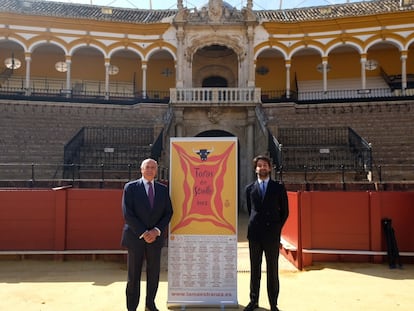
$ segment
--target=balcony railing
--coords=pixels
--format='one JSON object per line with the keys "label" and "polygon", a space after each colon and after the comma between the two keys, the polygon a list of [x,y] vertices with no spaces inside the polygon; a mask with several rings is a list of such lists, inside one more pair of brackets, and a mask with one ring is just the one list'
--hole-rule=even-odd
{"label": "balcony railing", "polygon": [[260,88],[172,88],[170,91],[170,102],[173,104],[230,104],[241,104],[243,105],[256,104],[261,102]]}
{"label": "balcony railing", "polygon": [[369,99],[376,98],[388,98],[396,95],[388,88],[382,88],[380,89],[369,89],[347,90],[334,90],[322,91],[302,92],[298,92],[298,100],[301,101],[327,100],[338,99],[362,99],[371,98]]}
{"label": "balcony railing", "polygon": [[113,81],[109,82],[108,92],[105,91],[105,81],[79,80],[73,81],[69,89],[67,89],[66,80],[60,79],[31,77],[29,89],[25,87],[25,77],[8,77],[4,75],[0,79],[0,98],[35,100],[70,101],[105,103],[133,104],[146,102],[155,103],[171,103],[175,105],[188,105],[211,104],[248,106],[260,103],[273,103],[286,102],[307,103],[342,102],[372,100],[400,100],[414,97],[414,88],[408,88],[404,90],[389,88],[345,89],[338,89],[325,91],[317,90],[308,91],[292,90],[288,92],[284,89],[278,90],[269,90],[252,87],[248,88],[173,88],[169,90],[136,90],[131,82],[121,82]]}

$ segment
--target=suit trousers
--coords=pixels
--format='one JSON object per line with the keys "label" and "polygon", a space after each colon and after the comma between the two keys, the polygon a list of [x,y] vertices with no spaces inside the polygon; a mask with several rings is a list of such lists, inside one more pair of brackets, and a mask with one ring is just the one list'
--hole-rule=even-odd
{"label": "suit trousers", "polygon": [[134,311],[137,309],[140,297],[140,288],[141,274],[144,258],[146,262],[146,276],[147,280],[146,289],[146,306],[153,308],[155,305],[155,298],[158,288],[160,272],[161,252],[163,242],[161,237],[158,237],[157,240],[150,244],[141,239],[137,245],[128,249],[128,260],[127,264],[128,268],[128,276],[126,289],[127,309]]}
{"label": "suit trousers", "polygon": [[250,301],[253,302],[258,303],[259,299],[261,275],[262,258],[264,253],[266,262],[267,278],[267,290],[269,302],[271,309],[277,307],[277,303],[279,292],[278,257],[279,259],[279,242],[275,241],[266,241],[264,242],[249,240],[249,248],[251,272],[250,279]]}

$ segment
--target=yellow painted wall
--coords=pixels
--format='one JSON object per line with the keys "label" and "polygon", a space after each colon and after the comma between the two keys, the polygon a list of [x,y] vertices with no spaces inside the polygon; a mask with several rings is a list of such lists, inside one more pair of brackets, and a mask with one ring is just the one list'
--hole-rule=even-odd
{"label": "yellow painted wall", "polygon": [[56,62],[65,61],[65,57],[63,53],[47,53],[41,52],[43,53],[32,53],[32,60],[30,65],[31,75],[33,77],[44,77],[58,79],[56,78],[62,79],[66,79],[66,73],[58,72],[55,67]]}
{"label": "yellow painted wall", "polygon": [[356,52],[340,53],[333,53],[329,55],[328,62],[331,68],[328,74],[328,79],[334,79],[359,78],[361,75],[361,70],[360,55]]}
{"label": "yellow painted wall", "polygon": [[317,67],[321,62],[321,57],[318,55],[310,55],[308,56],[294,56],[292,59],[291,74],[292,80],[296,76],[298,80],[318,80],[322,78],[321,73],[317,71]]}
{"label": "yellow painted wall", "polygon": [[[147,77],[147,90],[167,91],[171,88],[175,87],[175,72],[174,63],[172,59],[167,59],[165,60],[151,60],[148,62]],[[170,69],[172,73],[169,77],[163,76],[162,71],[167,68]]]}
{"label": "yellow painted wall", "polygon": [[268,68],[269,70],[268,74],[262,75],[256,73],[255,77],[256,81],[256,86],[262,89],[267,91],[272,90],[281,90],[285,89],[286,72],[284,59],[280,58],[258,58],[256,65],[256,69],[264,66]]}
{"label": "yellow painted wall", "polygon": [[[380,68],[381,66],[388,75],[395,75],[401,73],[401,66],[400,53],[397,48],[393,47],[391,49],[373,50],[368,51],[367,55],[367,59],[372,59],[377,61]],[[367,75],[372,72],[367,71]]]}
{"label": "yellow painted wall", "polygon": [[142,87],[142,62],[138,57],[134,58],[129,58],[113,57],[110,61],[111,65],[116,65],[119,69],[119,74],[110,76],[110,82],[127,82],[131,83],[135,80],[135,88],[140,91]]}
{"label": "yellow painted wall", "polygon": [[21,64],[20,68],[14,70],[14,73],[18,75],[24,75],[26,69],[24,53],[22,49],[13,49],[13,51],[12,51],[5,49],[1,49],[0,47],[0,70],[6,68],[4,63],[7,58],[11,58],[12,56],[16,59],[20,60]]}
{"label": "yellow painted wall", "polygon": [[414,49],[412,49],[408,51],[407,64],[407,73],[414,74]]}
{"label": "yellow painted wall", "polygon": [[77,55],[75,54],[72,58],[72,79],[91,80],[100,80],[104,79],[105,75],[105,65],[103,56],[99,56]]}

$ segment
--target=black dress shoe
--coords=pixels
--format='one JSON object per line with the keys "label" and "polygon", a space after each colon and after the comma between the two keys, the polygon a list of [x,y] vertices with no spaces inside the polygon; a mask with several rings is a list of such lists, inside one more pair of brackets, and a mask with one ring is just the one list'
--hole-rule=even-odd
{"label": "black dress shoe", "polygon": [[258,308],[258,303],[254,302],[250,302],[244,309],[244,311],[253,311]]}
{"label": "black dress shoe", "polygon": [[159,311],[155,306],[151,307],[146,306],[145,309],[145,311]]}

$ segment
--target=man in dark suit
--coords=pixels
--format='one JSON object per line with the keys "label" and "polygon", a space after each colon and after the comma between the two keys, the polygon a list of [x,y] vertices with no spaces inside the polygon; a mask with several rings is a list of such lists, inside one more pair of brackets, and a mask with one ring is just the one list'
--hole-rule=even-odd
{"label": "man in dark suit", "polygon": [[278,262],[281,230],[288,217],[289,212],[287,192],[284,186],[275,181],[270,178],[271,170],[271,161],[267,156],[259,155],[253,159],[257,179],[246,187],[246,201],[249,218],[247,236],[249,244],[250,264],[251,269],[250,284],[250,303],[245,307],[244,311],[252,311],[258,308],[261,274],[261,268],[263,252],[265,256],[267,269],[267,290],[271,311],[278,311],[277,303],[279,292]]}
{"label": "man in dark suit", "polygon": [[144,257],[146,261],[147,286],[146,291],[146,311],[158,311],[155,304],[155,297],[157,292],[159,281],[161,254],[164,233],[169,223],[173,213],[172,206],[168,190],[166,186],[154,180],[157,174],[158,166],[156,161],[152,159],[145,159],[141,165],[141,178],[127,183],[124,188],[122,202],[122,210],[125,222],[123,231],[121,244],[128,249],[128,277],[126,289],[126,303],[128,311],[136,311],[140,297],[140,289],[141,273]]}

